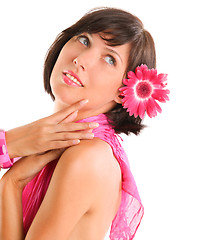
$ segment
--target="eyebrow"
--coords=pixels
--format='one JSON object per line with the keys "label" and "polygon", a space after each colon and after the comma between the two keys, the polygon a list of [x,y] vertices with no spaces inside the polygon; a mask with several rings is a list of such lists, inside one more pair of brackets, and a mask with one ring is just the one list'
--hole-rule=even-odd
{"label": "eyebrow", "polygon": [[106,47],[105,49],[110,52],[118,56],[122,63],[123,63],[122,59],[118,52],[110,48]]}

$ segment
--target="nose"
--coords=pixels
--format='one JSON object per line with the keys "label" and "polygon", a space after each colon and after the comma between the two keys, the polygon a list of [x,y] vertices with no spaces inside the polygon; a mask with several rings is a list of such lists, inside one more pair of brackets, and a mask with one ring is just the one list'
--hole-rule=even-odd
{"label": "nose", "polygon": [[76,57],[73,61],[74,65],[78,68],[79,67],[83,69],[81,70],[85,70],[85,67],[81,64],[79,64],[79,61]]}
{"label": "nose", "polygon": [[84,71],[88,70],[94,66],[96,66],[96,62],[98,54],[99,53],[95,50],[97,49],[87,49],[85,50],[76,57],[73,61],[73,64],[77,67],[75,68],[79,68]]}

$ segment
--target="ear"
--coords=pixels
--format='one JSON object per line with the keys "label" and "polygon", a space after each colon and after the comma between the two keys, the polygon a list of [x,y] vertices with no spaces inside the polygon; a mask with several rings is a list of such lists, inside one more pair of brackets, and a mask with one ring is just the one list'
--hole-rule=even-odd
{"label": "ear", "polygon": [[120,92],[118,88],[117,92],[116,97],[115,95],[114,101],[119,104],[122,104],[123,95],[122,97],[121,92],[121,90]]}

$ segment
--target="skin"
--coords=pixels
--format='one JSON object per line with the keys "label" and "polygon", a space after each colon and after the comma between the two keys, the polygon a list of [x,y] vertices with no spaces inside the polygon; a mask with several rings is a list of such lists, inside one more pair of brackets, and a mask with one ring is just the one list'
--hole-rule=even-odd
{"label": "skin", "polygon": [[90,139],[94,136],[91,133],[92,129],[98,126],[96,123],[73,123],[78,115],[78,111],[86,104],[87,104],[88,100],[82,100],[48,117],[44,118],[23,126],[10,130],[6,132],[6,138],[8,153],[11,158],[22,157],[40,153],[55,149],[65,148],[73,145],[78,144],[80,139]]}
{"label": "skin", "polygon": [[[62,154],[54,172],[47,193],[29,230],[26,237],[23,235],[22,216],[22,207],[21,194],[24,187],[53,157],[54,152],[48,152],[44,155],[29,156],[21,159],[4,175],[0,183],[0,207],[9,211],[2,211],[0,222],[0,238],[4,240],[10,239],[19,240],[28,239],[32,240],[40,238],[46,240],[52,239],[87,240],[99,240],[103,239],[117,211],[120,204],[121,194],[121,171],[118,163],[114,156],[110,146],[105,142],[95,137],[93,140],[82,140],[79,144],[66,149],[66,151],[58,150],[58,154]],[[130,46],[127,44],[120,46],[110,47],[102,40],[98,34],[84,34],[84,37],[77,36],[70,40],[63,48],[57,60],[51,76],[51,85],[55,98],[55,110],[59,111],[79,100],[88,98],[89,102],[80,109],[77,118],[80,119],[107,112],[117,103],[121,103],[118,90],[122,85],[122,81],[127,65]],[[78,75],[85,87],[72,87],[67,85],[62,79],[62,72],[65,70],[71,70]],[[117,61],[114,65],[113,57]],[[16,206],[12,203],[17,202]]]}
{"label": "skin", "polygon": [[[53,69],[50,81],[53,93],[56,98],[55,105],[55,110],[57,111],[72,104],[76,101],[80,100],[84,98],[89,100],[88,104],[86,105],[79,111],[78,118],[81,119],[107,112],[114,107],[115,103],[121,103],[120,93],[118,89],[122,86],[122,80],[124,76],[127,65],[130,47],[127,43],[121,46],[111,47],[106,44],[97,33],[91,35],[84,33],[79,36],[77,36],[68,41],[63,48]],[[85,87],[68,87],[62,80],[62,74],[64,70],[70,70],[77,74],[84,86]],[[112,51],[118,52],[118,55],[112,52]],[[115,64],[112,63],[116,60]]]}

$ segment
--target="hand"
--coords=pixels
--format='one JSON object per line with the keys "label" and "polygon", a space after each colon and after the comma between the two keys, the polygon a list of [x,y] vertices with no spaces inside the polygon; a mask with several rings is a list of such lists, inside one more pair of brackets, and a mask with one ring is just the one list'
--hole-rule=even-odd
{"label": "hand", "polygon": [[6,172],[2,179],[2,181],[6,182],[10,180],[14,185],[17,188],[21,190],[27,185],[27,183],[31,181],[48,163],[54,160],[59,158],[64,151],[66,149],[59,149],[57,150],[52,150],[42,154],[38,154],[25,157],[21,158],[19,161],[15,162],[13,166]]}
{"label": "hand", "polygon": [[83,100],[50,116],[39,120],[29,124],[10,130],[6,132],[6,139],[8,151],[10,158],[18,157],[22,157],[44,152],[55,149],[66,148],[73,145],[78,144],[80,139],[89,139],[93,138],[92,129],[99,125],[95,123],[72,123],[77,116],[79,109],[88,101]]}

